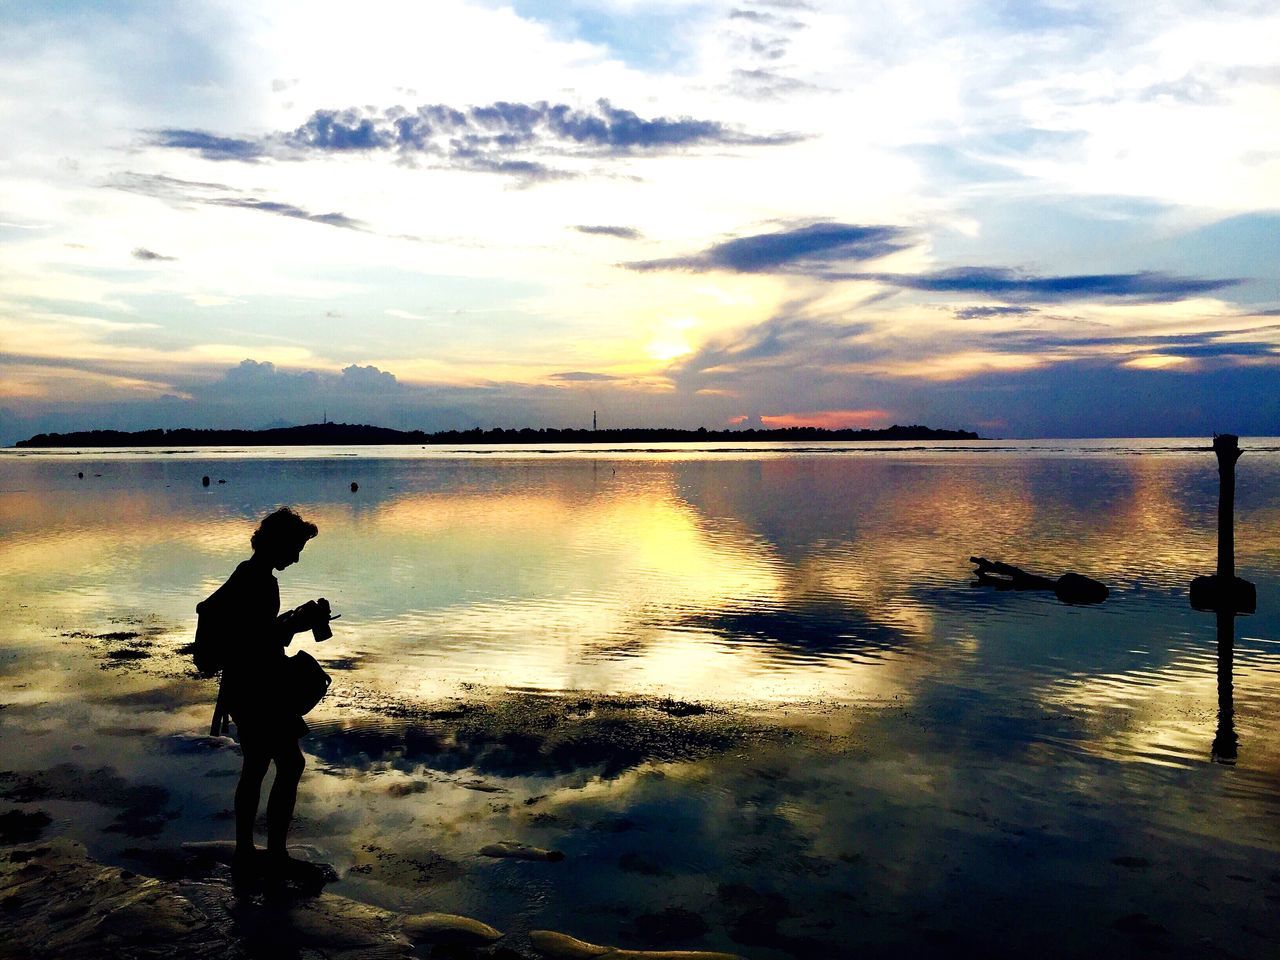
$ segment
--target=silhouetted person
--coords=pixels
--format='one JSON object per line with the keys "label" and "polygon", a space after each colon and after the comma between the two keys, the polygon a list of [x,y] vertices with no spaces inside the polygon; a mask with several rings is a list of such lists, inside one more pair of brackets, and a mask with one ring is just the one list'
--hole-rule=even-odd
{"label": "silhouetted person", "polygon": [[298,741],[308,730],[306,723],[285,701],[286,648],[298,632],[329,623],[329,603],[322,598],[280,615],[279,585],[273,573],[296,563],[305,544],[318,533],[317,527],[286,507],[266,516],[252,536],[253,556],[239,565],[225,584],[209,600],[216,602],[226,627],[227,642],[217,711],[233,719],[244,759],[235,795],[236,844],[232,875],[242,881],[259,873],[253,835],[262,782],[270,764],[275,762],[276,774],[267,805],[267,858],[261,872],[270,879],[282,881],[289,865],[286,842],[305,761]]}

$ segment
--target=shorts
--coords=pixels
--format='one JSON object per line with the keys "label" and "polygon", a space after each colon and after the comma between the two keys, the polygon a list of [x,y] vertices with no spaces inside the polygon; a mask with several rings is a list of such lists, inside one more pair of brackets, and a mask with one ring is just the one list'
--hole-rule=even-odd
{"label": "shorts", "polygon": [[308,726],[300,716],[284,714],[263,714],[232,712],[231,716],[236,728],[237,738],[243,747],[248,746],[253,752],[264,752],[273,757],[282,751],[292,752],[297,749],[297,741],[309,732]]}

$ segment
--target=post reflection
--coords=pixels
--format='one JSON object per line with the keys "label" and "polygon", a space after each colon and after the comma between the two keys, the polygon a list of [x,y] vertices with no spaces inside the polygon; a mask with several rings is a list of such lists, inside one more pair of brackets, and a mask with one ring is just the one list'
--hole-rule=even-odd
{"label": "post reflection", "polygon": [[1233,680],[1234,628],[1235,616],[1232,612],[1219,610],[1216,614],[1217,644],[1217,671],[1218,723],[1211,750],[1212,759],[1216,762],[1228,765],[1235,765],[1238,754],[1238,737],[1234,725]]}

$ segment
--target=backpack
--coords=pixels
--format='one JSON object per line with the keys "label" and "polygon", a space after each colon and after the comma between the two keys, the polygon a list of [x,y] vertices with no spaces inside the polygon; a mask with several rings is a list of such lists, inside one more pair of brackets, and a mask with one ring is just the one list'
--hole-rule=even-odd
{"label": "backpack", "polygon": [[215,676],[225,665],[227,653],[227,619],[221,595],[227,584],[225,584],[196,606],[197,622],[194,640],[191,649],[195,667],[201,676],[207,678]]}

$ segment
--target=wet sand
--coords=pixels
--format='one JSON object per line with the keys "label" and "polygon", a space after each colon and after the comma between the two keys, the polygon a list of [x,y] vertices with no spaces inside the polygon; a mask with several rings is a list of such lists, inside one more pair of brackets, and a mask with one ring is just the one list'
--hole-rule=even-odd
{"label": "wet sand", "polygon": [[[72,759],[42,768],[0,770],[0,798],[11,807],[0,815],[0,905],[9,934],[0,957],[143,956],[232,957],[495,957],[732,958],[734,953],[681,948],[680,939],[703,940],[709,925],[694,912],[674,908],[637,918],[642,935],[629,945],[593,944],[563,932],[527,928],[503,933],[476,919],[448,913],[408,913],[294,884],[284,897],[234,889],[229,868],[230,840],[174,843],[167,828],[186,818],[175,802],[176,785],[135,781],[108,764],[80,763],[84,750],[73,750]],[[320,719],[303,743],[312,761],[357,777],[375,767],[389,799],[411,799],[443,788],[484,799],[486,807],[463,816],[476,835],[472,858],[529,862],[582,874],[582,864],[561,864],[565,853],[509,837],[482,845],[486,822],[508,832],[581,829],[608,836],[632,830],[633,823],[603,817],[584,826],[553,812],[550,793],[519,793],[519,783],[566,781],[575,792],[643,768],[659,777],[661,768],[809,737],[811,732],[727,708],[649,696],[536,694],[468,687],[464,695],[426,704],[340,685],[325,706],[342,720]],[[87,667],[124,672],[117,688],[93,698],[100,706],[144,716],[194,712],[209,705],[217,684],[194,677],[182,632],[147,618],[135,629],[60,630],[59,638]],[[416,891],[463,880],[471,870],[466,860],[388,838],[338,852],[344,874],[357,893],[379,888]],[[229,801],[239,749],[234,739],[189,732],[166,735],[161,724],[99,728],[97,733],[191,760],[204,777],[222,781]],[[51,703],[18,699],[0,706],[0,724],[9,736],[36,733],[54,721]],[[111,816],[95,837],[73,818],[57,818],[58,811],[86,804]],[[306,844],[310,825],[304,813],[295,825],[293,853],[318,863],[326,853]],[[665,873],[642,856],[626,854],[621,868],[646,881]],[[90,857],[85,845],[115,834],[129,845],[107,845],[115,865]],[[229,837],[232,831],[228,809],[204,830]]]}
{"label": "wet sand", "polygon": [[0,957],[89,957],[118,958],[178,956],[194,960],[252,957],[322,956],[334,960],[394,960],[416,956],[505,960],[594,957],[615,960],[735,960],[734,955],[701,951],[640,951],[587,943],[557,931],[533,931],[527,936],[505,936],[500,930],[473,918],[437,913],[404,916],[324,892],[303,894],[291,889],[269,896],[249,895],[235,890],[226,861],[205,847],[173,852],[167,863],[179,876],[164,880],[93,862],[81,846],[65,840],[14,846],[0,855],[0,908],[4,913],[7,936]]}

